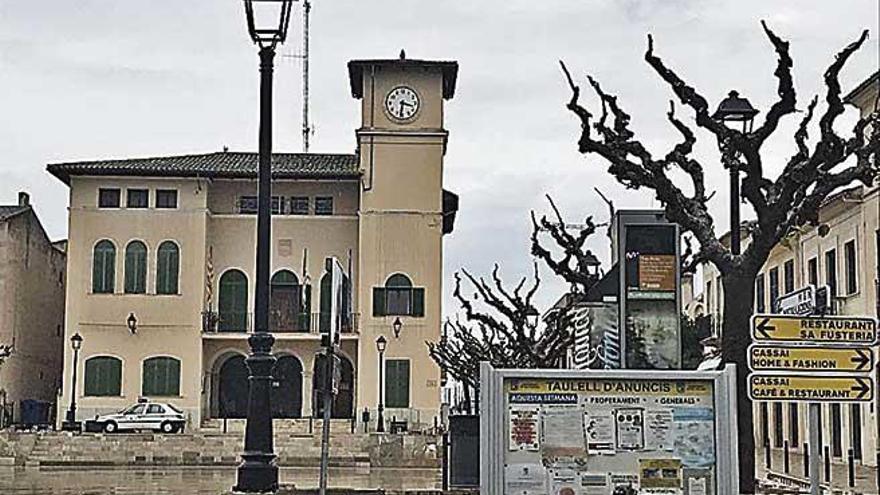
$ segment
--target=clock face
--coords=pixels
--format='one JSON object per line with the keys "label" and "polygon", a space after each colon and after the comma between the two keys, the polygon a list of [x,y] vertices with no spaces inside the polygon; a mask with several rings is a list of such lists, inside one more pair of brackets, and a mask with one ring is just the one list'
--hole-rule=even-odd
{"label": "clock face", "polygon": [[405,121],[413,119],[416,115],[420,106],[420,101],[417,93],[412,89],[406,86],[397,86],[388,93],[385,99],[385,108],[389,115],[393,118],[400,121]]}

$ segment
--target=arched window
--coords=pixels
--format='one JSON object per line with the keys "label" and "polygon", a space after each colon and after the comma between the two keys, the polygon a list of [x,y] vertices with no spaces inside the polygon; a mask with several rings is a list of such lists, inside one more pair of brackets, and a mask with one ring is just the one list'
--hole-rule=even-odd
{"label": "arched window", "polygon": [[124,289],[125,293],[134,294],[141,294],[146,292],[147,249],[144,243],[140,241],[132,241],[127,245],[125,253],[125,280]]}
{"label": "arched window", "polygon": [[274,332],[285,332],[302,331],[301,319],[302,307],[302,291],[297,276],[289,270],[280,270],[273,275],[270,282],[270,330]]}
{"label": "arched window", "polygon": [[414,288],[410,279],[405,275],[397,273],[387,279],[384,287],[373,287],[373,316],[399,315],[420,317],[424,316],[424,288]]}
{"label": "arched window", "polygon": [[84,395],[89,396],[121,396],[121,360],[115,357],[103,356],[86,359],[85,364],[85,378]]}
{"label": "arched window", "polygon": [[219,281],[219,299],[218,304],[219,320],[219,330],[229,332],[247,332],[247,310],[248,288],[247,278],[244,273],[235,269],[224,272]]}
{"label": "arched window", "polygon": [[95,245],[93,253],[93,266],[92,289],[92,293],[113,293],[115,285],[115,261],[116,249],[112,242],[108,240],[102,240]]}
{"label": "arched window", "polygon": [[159,245],[157,252],[156,294],[178,294],[179,289],[178,285],[179,275],[179,248],[174,242],[166,241]]}
{"label": "arched window", "polygon": [[180,396],[180,360],[170,357],[155,357],[147,359],[143,362],[142,395],[147,396]]}

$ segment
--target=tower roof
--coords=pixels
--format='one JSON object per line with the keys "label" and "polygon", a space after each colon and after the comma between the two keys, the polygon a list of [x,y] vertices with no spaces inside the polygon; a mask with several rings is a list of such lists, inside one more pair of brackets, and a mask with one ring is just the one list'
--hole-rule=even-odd
{"label": "tower roof", "polygon": [[458,67],[458,63],[454,61],[436,61],[412,59],[407,59],[402,51],[401,53],[404,57],[393,59],[376,59],[352,60],[348,64],[351,92],[354,98],[363,98],[363,73],[373,67],[390,67],[404,70],[418,68],[439,70],[442,74],[443,80],[443,99],[449,99],[454,96]]}

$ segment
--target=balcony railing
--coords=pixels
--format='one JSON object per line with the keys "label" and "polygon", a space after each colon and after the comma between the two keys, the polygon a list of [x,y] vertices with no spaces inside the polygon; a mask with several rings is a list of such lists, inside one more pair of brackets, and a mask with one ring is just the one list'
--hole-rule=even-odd
{"label": "balcony railing", "polygon": [[[287,315],[270,311],[269,331],[273,333],[290,333],[311,334],[315,335],[329,331],[330,325],[330,313],[299,313]],[[219,311],[202,311],[202,332],[211,334],[218,333],[250,333],[254,331],[253,312]],[[359,313],[347,313],[342,316],[341,327],[341,334],[357,334],[359,330],[358,325]]]}

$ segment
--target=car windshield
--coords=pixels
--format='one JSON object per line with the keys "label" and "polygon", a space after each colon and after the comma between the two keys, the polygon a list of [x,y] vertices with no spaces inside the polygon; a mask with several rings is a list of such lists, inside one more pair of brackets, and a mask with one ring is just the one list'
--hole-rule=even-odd
{"label": "car windshield", "polygon": [[138,414],[143,411],[144,406],[143,404],[136,404],[122,411],[121,414]]}
{"label": "car windshield", "polygon": [[171,404],[166,404],[166,406],[172,410],[177,413],[182,414],[183,412],[175,406]]}

